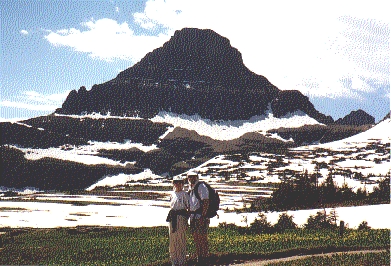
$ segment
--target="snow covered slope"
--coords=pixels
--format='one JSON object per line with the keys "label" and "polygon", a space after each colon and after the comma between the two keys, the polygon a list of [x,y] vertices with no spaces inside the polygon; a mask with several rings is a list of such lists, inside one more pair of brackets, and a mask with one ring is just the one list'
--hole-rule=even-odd
{"label": "snow covered slope", "polygon": [[343,140],[338,141],[330,143],[330,144],[342,142],[346,143],[349,142],[355,143],[368,142],[380,141],[383,143],[390,143],[391,137],[391,122],[390,118],[388,118],[366,131],[345,139]]}
{"label": "snow covered slope", "polygon": [[161,111],[154,118],[150,119],[153,122],[165,122],[171,124],[175,127],[179,127],[190,130],[196,131],[199,135],[208,136],[216,140],[230,140],[238,138],[246,133],[253,132],[262,132],[266,133],[267,130],[281,128],[279,127],[295,128],[307,125],[311,125],[322,124],[301,111],[297,111],[280,118],[274,117],[270,110],[266,115],[260,116],[254,116],[247,120],[221,121],[214,121],[202,118],[198,115],[180,115],[169,112]]}
{"label": "snow covered slope", "polygon": [[[348,138],[332,142],[316,145],[306,146],[306,148],[328,148],[336,150],[341,149],[347,149],[367,146],[370,143],[374,143],[378,142],[384,144],[390,144],[391,140],[391,122],[390,118],[388,118],[379,123],[368,130]],[[300,147],[296,149],[303,149]]]}

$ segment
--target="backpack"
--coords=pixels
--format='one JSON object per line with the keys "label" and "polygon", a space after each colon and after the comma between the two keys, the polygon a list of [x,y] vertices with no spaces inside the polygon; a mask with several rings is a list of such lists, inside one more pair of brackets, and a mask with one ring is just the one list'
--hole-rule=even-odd
{"label": "backpack", "polygon": [[204,185],[208,188],[209,194],[209,205],[207,213],[207,217],[210,218],[215,217],[217,214],[218,209],[219,211],[220,199],[218,192],[214,189],[207,183],[202,181],[199,181],[194,188],[194,192],[196,197],[200,202],[201,200],[198,192],[198,188],[201,183],[206,184]]}

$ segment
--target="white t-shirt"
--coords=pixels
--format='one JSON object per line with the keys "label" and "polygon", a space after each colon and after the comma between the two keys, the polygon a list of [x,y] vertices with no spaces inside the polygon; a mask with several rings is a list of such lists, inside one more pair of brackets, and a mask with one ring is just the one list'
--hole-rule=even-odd
{"label": "white t-shirt", "polygon": [[[193,191],[191,191],[190,196],[190,211],[195,211],[200,208],[200,202]],[[201,200],[209,199],[209,193],[208,189],[204,183],[201,183],[198,187],[198,193]],[[196,186],[198,182],[194,185],[194,187]]]}
{"label": "white t-shirt", "polygon": [[171,196],[171,198],[170,205],[171,209],[176,210],[189,209],[190,204],[189,201],[190,195],[189,197],[188,193],[182,190],[183,191],[176,192],[174,191]]}

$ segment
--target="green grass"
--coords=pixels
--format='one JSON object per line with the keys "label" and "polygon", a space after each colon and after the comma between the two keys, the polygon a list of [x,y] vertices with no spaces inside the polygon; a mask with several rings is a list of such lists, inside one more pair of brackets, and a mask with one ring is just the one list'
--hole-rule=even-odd
{"label": "green grass", "polygon": [[1,237],[4,242],[4,248],[1,252],[0,264],[57,264],[66,265],[64,264],[107,265],[130,264],[137,265],[146,264],[167,258],[167,252],[162,252],[162,247],[168,247],[168,233],[167,228],[161,227],[156,228],[145,228],[141,229],[123,228],[115,228],[87,229],[83,228],[73,229],[33,230],[29,232],[20,234],[13,237],[11,233]]}
{"label": "green grass", "polygon": [[[1,229],[7,234],[1,234],[0,265],[21,264],[68,265],[72,264],[85,265],[146,265],[150,264],[161,265],[169,265],[168,244],[168,227],[136,228],[80,227],[75,228],[41,229],[24,230],[20,229]],[[332,251],[339,251],[368,249],[389,248],[390,230],[370,230],[364,231],[348,230],[342,239],[338,236],[338,232],[329,230],[313,231],[301,229],[288,231],[278,234],[256,234],[252,235],[242,234],[234,230],[219,228],[211,228],[209,236],[211,253],[216,261],[228,263],[234,259],[270,258],[291,255],[296,255],[300,253],[311,254]],[[189,254],[194,254],[194,246],[189,234],[188,243]]]}

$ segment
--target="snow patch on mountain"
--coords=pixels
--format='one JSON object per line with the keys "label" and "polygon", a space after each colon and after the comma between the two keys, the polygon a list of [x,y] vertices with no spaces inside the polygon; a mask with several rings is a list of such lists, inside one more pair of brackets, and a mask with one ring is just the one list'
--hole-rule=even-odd
{"label": "snow patch on mountain", "polygon": [[162,135],[159,137],[160,140],[165,138],[168,134],[174,131],[175,127],[169,127],[167,131]]}
{"label": "snow patch on mountain", "polygon": [[209,119],[205,119],[197,114],[193,115],[179,114],[163,111],[159,112],[154,118],[150,119],[153,122],[163,122],[171,124],[175,127],[179,127],[190,130],[196,131],[199,135],[208,136],[216,140],[230,140],[238,138],[248,132],[255,132],[259,131],[265,135],[267,130],[276,129],[281,127],[294,128],[309,125],[322,124],[301,111],[296,111],[280,118],[276,118],[269,109],[265,115],[252,117],[248,120],[243,120],[213,121]]}
{"label": "snow patch on mountain", "polygon": [[130,163],[135,163],[131,162],[121,163],[117,161],[97,156],[100,149],[115,150],[125,150],[133,148],[136,148],[144,152],[148,152],[152,150],[158,149],[155,144],[148,146],[138,143],[133,143],[129,141],[124,143],[110,142],[106,142],[88,141],[89,145],[72,146],[68,145],[56,148],[41,149],[27,148],[20,148],[15,146],[11,146],[18,149],[25,153],[25,158],[31,160],[37,160],[46,157],[75,162],[81,163],[89,165],[101,164],[114,165],[118,165],[125,166]]}
{"label": "snow patch on mountain", "polygon": [[25,158],[29,160],[38,160],[46,157],[69,161],[86,164],[87,165],[105,164],[108,165],[119,165],[126,166],[129,162],[123,164],[117,161],[105,158],[94,156],[97,152],[82,150],[79,148],[74,148],[70,150],[64,150],[60,148],[37,149],[29,148],[20,148],[12,146],[12,147],[17,148],[25,153]]}
{"label": "snow patch on mountain", "polygon": [[260,131],[259,133],[269,138],[272,138],[280,140],[284,142],[294,142],[293,138],[288,139],[288,140],[283,138],[276,133],[268,133],[264,131]]}
{"label": "snow patch on mountain", "polygon": [[362,132],[358,134],[342,140],[330,143],[330,144],[335,143],[342,142],[346,143],[347,142],[353,142],[357,143],[366,142],[374,142],[378,140],[383,143],[390,143],[391,137],[391,129],[390,131],[391,122],[390,118],[387,119],[374,126],[370,129],[366,131]]}
{"label": "snow patch on mountain", "polygon": [[89,145],[84,145],[79,147],[80,149],[89,151],[94,152],[95,152],[101,149],[114,150],[127,150],[132,148],[136,148],[144,152],[148,152],[152,150],[158,149],[158,148],[155,144],[149,145],[151,146],[146,146],[140,143],[134,143],[130,141],[127,141],[123,143],[113,142],[108,142],[88,141]]}
{"label": "snow patch on mountain", "polygon": [[163,177],[155,174],[149,169],[146,169],[142,172],[137,174],[131,175],[121,174],[114,176],[109,176],[105,177],[99,181],[92,185],[85,190],[90,191],[97,187],[102,186],[107,186],[112,187],[126,184],[127,182],[143,180],[154,179],[163,179]]}
{"label": "snow patch on mountain", "polygon": [[42,191],[36,188],[32,187],[27,187],[20,189],[10,188],[2,186],[0,186],[0,193],[10,191],[16,192],[20,195],[27,195],[42,192]]}
{"label": "snow patch on mountain", "polygon": [[292,149],[295,150],[308,149],[327,148],[335,150],[339,150],[354,149],[360,147],[364,147],[368,145],[368,143],[372,143],[379,142],[385,144],[389,144],[391,140],[391,129],[390,131],[391,122],[390,118],[388,118],[379,123],[368,130],[360,133],[356,135],[340,140],[332,142],[322,144],[305,146]]}
{"label": "snow patch on mountain", "polygon": [[129,117],[125,116],[112,116],[110,112],[109,112],[106,114],[102,114],[94,112],[93,112],[89,114],[73,115],[58,114],[56,113],[54,114],[55,116],[66,117],[74,118],[79,119],[89,118],[94,119],[114,119],[112,118],[118,119],[122,119],[139,120],[143,119],[143,118],[136,116]]}
{"label": "snow patch on mountain", "polygon": [[7,122],[13,123],[23,121],[29,119],[27,118],[1,118],[0,116],[0,123]]}

